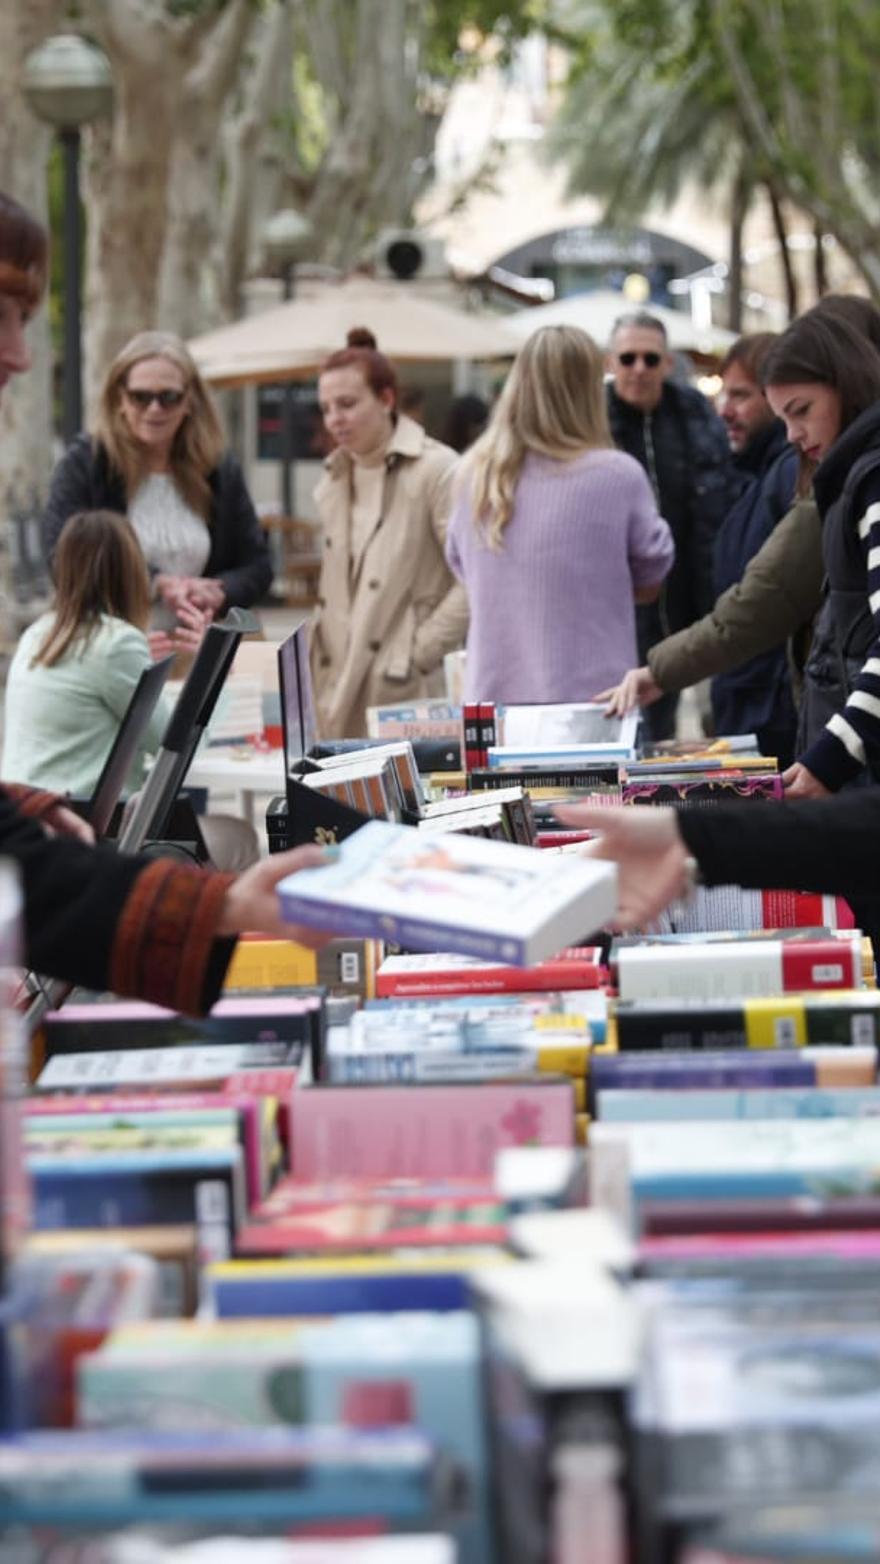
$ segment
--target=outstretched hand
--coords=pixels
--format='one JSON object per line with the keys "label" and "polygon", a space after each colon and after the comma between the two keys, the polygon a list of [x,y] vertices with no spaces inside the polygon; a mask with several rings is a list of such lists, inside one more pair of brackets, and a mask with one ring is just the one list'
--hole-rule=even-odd
{"label": "outstretched hand", "polygon": [[654,680],[648,666],[643,666],[627,671],[620,683],[593,696],[592,701],[606,705],[605,716],[610,717],[623,717],[637,707],[649,705],[660,699],[664,692]]}
{"label": "outstretched hand", "polygon": [[652,923],[667,905],[687,892],[690,882],[688,871],[689,855],[679,832],[676,812],[668,807],[596,807],[586,803],[559,807],[555,812],[564,825],[598,832],[597,840],[588,844],[584,851],[590,855],[616,863],[618,867],[618,909],[614,926],[623,932],[642,928]]}
{"label": "outstretched hand", "polygon": [[226,936],[249,932],[258,932],[274,937],[286,938],[314,949],[321,949],[335,936],[309,928],[283,921],[276,888],[279,881],[288,875],[307,868],[317,868],[328,864],[336,856],[333,850],[307,845],[265,858],[241,874],[232,884],[226,894],[218,934]]}
{"label": "outstretched hand", "polygon": [[805,798],[823,798],[832,796],[829,790],[801,762],[796,762],[782,773],[786,799]]}

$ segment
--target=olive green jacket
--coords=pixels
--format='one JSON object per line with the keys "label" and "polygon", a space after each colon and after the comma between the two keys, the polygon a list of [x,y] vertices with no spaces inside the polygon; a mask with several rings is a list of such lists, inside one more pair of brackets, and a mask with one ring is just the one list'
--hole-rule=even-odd
{"label": "olive green jacket", "polygon": [[793,505],[749,563],[742,578],[717,599],[710,613],[681,631],[654,645],[647,655],[652,678],[666,692],[677,691],[728,670],[790,638],[811,622],[820,604],[824,574],[820,518],[813,499],[800,499]]}

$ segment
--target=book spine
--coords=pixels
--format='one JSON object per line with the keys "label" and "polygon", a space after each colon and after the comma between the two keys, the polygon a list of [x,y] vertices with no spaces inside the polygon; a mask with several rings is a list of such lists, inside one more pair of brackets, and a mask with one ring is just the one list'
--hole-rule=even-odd
{"label": "book spine", "polygon": [[481,702],[479,708],[480,760],[479,764],[483,767],[487,767],[489,763],[489,750],[495,746],[497,726],[496,721],[496,708],[494,702]]}
{"label": "book spine", "polygon": [[466,1272],[455,1272],[426,1274],[333,1276],[315,1277],[244,1278],[240,1280],[214,1279],[212,1289],[218,1318],[269,1318],[289,1315],[293,1316],[383,1312],[398,1310],[446,1311],[468,1308],[469,1294]]}
{"label": "book spine", "polygon": [[422,997],[492,993],[594,989],[599,987],[602,979],[602,969],[598,964],[571,960],[527,968],[500,967],[496,968],[449,970],[377,973],[376,997],[410,996]]}
{"label": "book spine", "polygon": [[480,706],[476,703],[465,703],[462,707],[462,756],[465,773],[469,773],[483,764],[481,749],[480,716]]}
{"label": "book spine", "polygon": [[[677,1091],[681,1089],[720,1088],[748,1088],[812,1086],[820,1079],[818,1063],[797,1054],[763,1055],[744,1051],[727,1057],[696,1054],[682,1058],[627,1055],[593,1055],[590,1073],[591,1087],[595,1092],[622,1089]],[[871,1068],[863,1063],[863,1073]]]}
{"label": "book spine", "polygon": [[856,941],[834,939],[821,941],[786,940],[782,947],[782,967],[784,988],[789,991],[816,989],[850,989],[862,986],[861,954]]}
{"label": "book spine", "polygon": [[512,934],[496,935],[489,931],[463,930],[460,926],[440,924],[405,916],[319,901],[314,898],[298,898],[293,890],[281,889],[280,894],[285,920],[332,932],[336,931],[350,936],[383,939],[410,950],[433,952],[441,950],[493,960],[522,964],[528,959],[525,943]]}

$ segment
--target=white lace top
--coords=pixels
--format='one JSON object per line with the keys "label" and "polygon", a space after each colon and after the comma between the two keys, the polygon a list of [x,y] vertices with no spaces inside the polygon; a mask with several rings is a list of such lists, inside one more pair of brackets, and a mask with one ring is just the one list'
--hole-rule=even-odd
{"label": "white lace top", "polygon": [[[129,505],[129,516],[150,569],[164,574],[198,576],[203,574],[210,552],[210,534],[206,522],[187,505],[169,474],[150,474],[139,486]],[[156,602],[151,619],[152,628],[168,629],[174,624],[175,616],[162,602]]]}

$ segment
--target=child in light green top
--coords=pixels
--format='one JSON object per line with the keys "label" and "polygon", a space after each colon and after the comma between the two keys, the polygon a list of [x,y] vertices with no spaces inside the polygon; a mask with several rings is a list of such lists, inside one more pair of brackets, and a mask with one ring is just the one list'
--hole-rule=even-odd
{"label": "child in light green top", "polygon": [[[64,527],[55,556],[56,595],[53,609],[24,631],[12,661],[7,681],[3,748],[0,773],[4,781],[24,783],[81,798],[90,797],[141,674],[163,651],[196,645],[205,623],[200,614],[152,650],[145,631],[150,605],[149,577],[138,541],[127,519],[110,511],[95,511],[71,517]],[[171,711],[167,703],[159,701],[128,780],[130,790],[143,780],[145,754],[157,750]]]}

